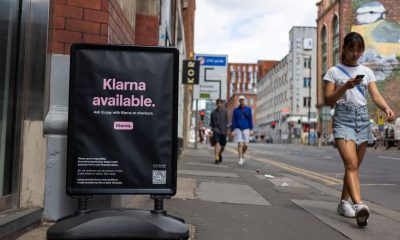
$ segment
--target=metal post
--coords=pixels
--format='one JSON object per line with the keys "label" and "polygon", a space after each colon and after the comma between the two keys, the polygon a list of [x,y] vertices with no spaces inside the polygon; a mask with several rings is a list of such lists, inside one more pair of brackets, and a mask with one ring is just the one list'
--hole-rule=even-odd
{"label": "metal post", "polygon": [[309,101],[308,112],[309,128],[308,141],[308,145],[310,145],[311,128],[311,98],[312,100],[311,95],[311,84],[312,80],[311,65],[311,56],[310,54],[309,61]]}
{"label": "metal post", "polygon": [[196,99],[195,104],[196,105],[195,110],[195,146],[194,144],[195,148],[196,149],[198,148],[197,143],[198,131],[197,127],[198,129],[198,99]]}
{"label": "metal post", "polygon": [[72,198],[76,199],[78,200],[78,204],[77,209],[75,212],[75,215],[79,215],[84,214],[87,212],[88,212],[87,205],[88,200],[90,200],[94,197],[90,195],[86,195],[88,196],[73,196]]}
{"label": "metal post", "polygon": [[154,201],[154,208],[151,212],[155,214],[162,214],[166,215],[167,211],[164,209],[164,205],[163,202],[165,198],[169,198],[165,196],[152,195],[150,196]]}

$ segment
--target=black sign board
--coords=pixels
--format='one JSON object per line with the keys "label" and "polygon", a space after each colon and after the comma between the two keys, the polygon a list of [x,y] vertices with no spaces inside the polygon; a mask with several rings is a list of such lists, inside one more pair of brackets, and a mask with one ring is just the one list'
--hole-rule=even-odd
{"label": "black sign board", "polygon": [[182,82],[182,84],[199,84],[199,77],[200,65],[200,61],[198,60],[183,60]]}
{"label": "black sign board", "polygon": [[176,191],[177,171],[177,117],[178,95],[178,50],[173,48],[127,46],[113,45],[74,44],[71,51],[70,85],[68,125],[67,184],[67,193],[71,195],[88,194],[149,194],[174,195]]}

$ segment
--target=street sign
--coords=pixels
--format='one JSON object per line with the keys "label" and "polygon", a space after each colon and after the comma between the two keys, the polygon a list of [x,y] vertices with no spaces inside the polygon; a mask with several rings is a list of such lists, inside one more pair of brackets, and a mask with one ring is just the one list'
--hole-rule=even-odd
{"label": "street sign", "polygon": [[182,84],[199,84],[199,78],[200,62],[197,60],[183,60],[182,80]]}
{"label": "street sign", "polygon": [[176,191],[177,171],[177,117],[178,95],[178,63],[179,55],[178,50],[172,48],[105,45],[76,44],[72,46],[71,59],[68,134],[67,175],[67,193],[71,195],[90,194],[149,194],[174,195]]}
{"label": "street sign", "polygon": [[221,99],[226,100],[227,90],[227,55],[219,55],[201,54],[195,55],[195,59],[200,61],[200,78],[199,85],[195,85],[193,91],[194,99],[203,99],[212,100]]}

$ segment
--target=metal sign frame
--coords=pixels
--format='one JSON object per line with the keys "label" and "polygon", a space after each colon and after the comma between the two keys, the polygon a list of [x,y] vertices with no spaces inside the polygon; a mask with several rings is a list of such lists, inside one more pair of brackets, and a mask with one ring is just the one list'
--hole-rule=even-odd
{"label": "metal sign frame", "polygon": [[200,61],[200,77],[199,84],[194,86],[193,91],[193,98],[196,99],[214,100],[219,99],[226,100],[227,96],[227,76],[228,56],[226,55],[200,54],[196,54],[195,57],[196,60]]}
{"label": "metal sign frame", "polygon": [[[179,53],[177,49],[164,47],[145,47],[122,45],[74,44],[71,49],[71,56],[68,125],[67,170],[66,191],[70,195],[113,194],[144,194],[172,196],[176,194],[177,178],[177,158],[178,140],[177,136],[178,106]],[[144,90],[137,92],[123,88],[135,81],[143,81]],[[95,96],[99,96],[100,102],[105,104],[105,99],[115,98],[113,103],[109,102],[101,107],[95,106]],[[151,116],[138,115],[144,106],[150,109]],[[118,77],[120,81],[106,79],[111,76]],[[135,116],[122,116],[124,109],[128,113]],[[102,107],[111,114],[102,114]],[[128,95],[127,99],[117,96],[116,92],[122,96]],[[139,98],[142,105],[136,106]],[[86,172],[91,175],[84,177]],[[120,104],[116,103],[120,97]],[[119,123],[119,117],[123,120]]]}

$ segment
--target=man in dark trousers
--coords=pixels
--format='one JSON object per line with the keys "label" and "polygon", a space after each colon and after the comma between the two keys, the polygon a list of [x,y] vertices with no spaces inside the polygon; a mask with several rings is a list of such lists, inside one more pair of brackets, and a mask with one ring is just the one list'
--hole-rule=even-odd
{"label": "man in dark trousers", "polygon": [[214,147],[215,153],[215,164],[218,164],[222,162],[222,153],[224,150],[226,144],[226,140],[228,128],[228,117],[227,112],[224,108],[224,104],[222,99],[217,99],[216,102],[217,107],[216,108],[211,114],[210,123],[210,127],[212,131],[213,136],[212,137],[215,143]]}
{"label": "man in dark trousers", "polygon": [[246,143],[249,143],[249,138],[252,133],[253,128],[252,109],[245,105],[245,98],[242,94],[239,98],[239,106],[233,110],[232,123],[231,127],[232,129],[232,133],[235,137],[235,141],[238,143],[239,165],[243,165],[245,161],[244,154],[247,149]]}

